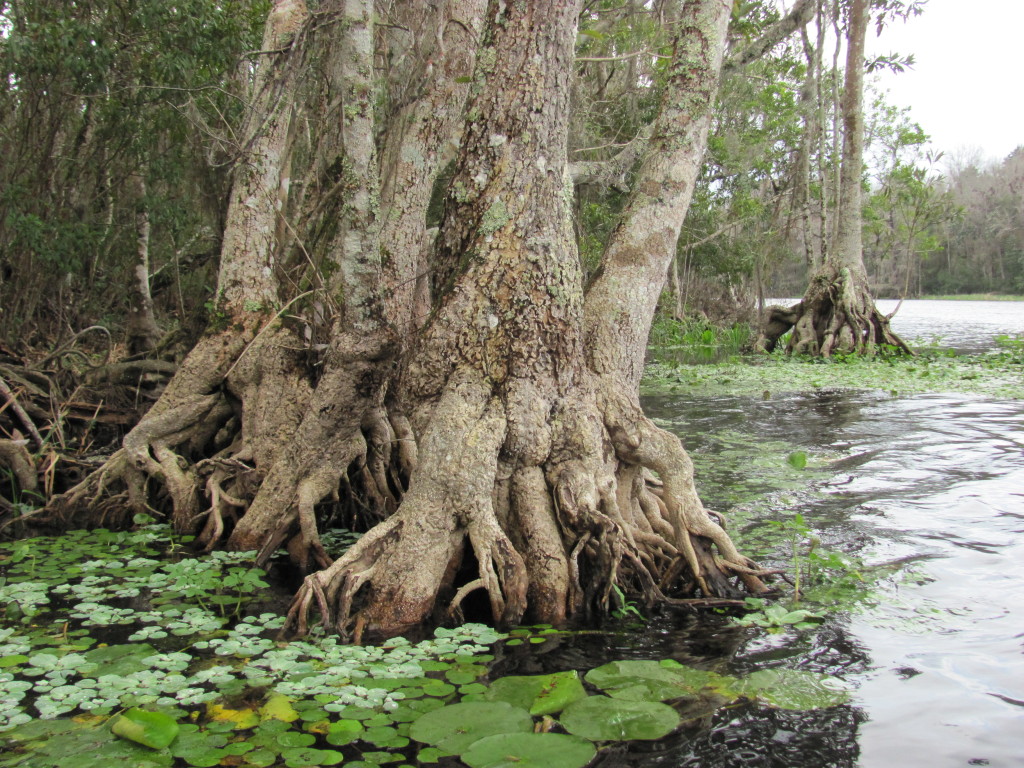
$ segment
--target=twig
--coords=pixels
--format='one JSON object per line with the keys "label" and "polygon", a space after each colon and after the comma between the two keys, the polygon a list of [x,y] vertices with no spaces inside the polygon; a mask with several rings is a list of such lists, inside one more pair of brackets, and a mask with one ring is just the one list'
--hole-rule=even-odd
{"label": "twig", "polygon": [[311,290],[298,295],[292,299],[286,304],[269,320],[248,345],[244,348],[235,361],[223,376],[225,381],[234,369],[249,350],[253,348],[261,336],[269,329],[271,325],[281,317],[290,306],[305,297],[315,292]]}
{"label": "twig", "polygon": [[7,400],[11,409],[28,432],[39,451],[44,450],[44,440],[29,416],[17,401],[16,397],[5,381],[0,376],[0,392]]}
{"label": "twig", "polygon": [[[86,328],[78,332],[67,342],[52,353],[36,363],[36,367],[41,367],[50,361],[60,357],[67,353],[78,340],[82,336],[91,331],[99,331],[106,336],[107,342],[107,349],[103,361],[95,365],[89,365],[94,368],[105,366],[109,361],[111,353],[112,339],[109,330],[102,326],[94,325]],[[76,352],[84,357],[87,363],[87,359],[82,353]]]}

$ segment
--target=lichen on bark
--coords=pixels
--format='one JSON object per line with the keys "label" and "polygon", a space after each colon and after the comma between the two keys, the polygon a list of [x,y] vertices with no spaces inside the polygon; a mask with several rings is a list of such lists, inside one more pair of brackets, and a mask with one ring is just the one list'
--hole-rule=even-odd
{"label": "lichen on bark", "polygon": [[[586,294],[566,197],[569,96],[579,2],[554,0],[549,3],[491,3],[483,17],[489,53],[478,62],[456,165],[432,257],[433,294],[429,317],[418,332],[411,291],[402,288],[424,265],[401,247],[423,243],[411,221],[425,228],[430,182],[423,168],[440,169],[441,145],[457,130],[448,118],[417,134],[410,126],[411,107],[392,110],[379,162],[369,98],[321,142],[327,157],[348,152],[358,191],[324,206],[331,228],[311,223],[335,269],[323,291],[342,294],[336,305],[321,299],[294,313],[287,301],[274,317],[244,313],[245,300],[264,301],[265,287],[236,282],[239,293],[225,304],[237,329],[210,335],[118,455],[70,500],[122,481],[137,506],[157,500],[149,480],[166,489],[179,528],[201,528],[204,544],[258,549],[263,562],[285,545],[293,562],[309,571],[290,611],[290,627],[304,633],[318,617],[331,629],[354,639],[397,634],[429,621],[458,621],[472,605],[484,604],[493,622],[514,623],[527,618],[558,623],[608,612],[622,590],[649,604],[708,604],[766,590],[760,570],[737,551],[717,515],[705,509],[694,489],[691,463],[680,441],[645,417],[636,394],[647,334],[701,159],[730,10],[718,0],[689,0],[683,5],[677,49],[688,65],[673,71],[632,202],[607,249],[602,276]],[[368,72],[369,2],[337,0],[326,5],[345,20],[335,53],[361,52],[362,60],[340,65],[324,87],[329,97]],[[335,561],[318,536],[340,509],[367,533]],[[412,102],[436,103],[451,81],[426,76]],[[320,18],[290,38],[311,45],[328,25]],[[257,230],[279,232],[277,206],[263,206]],[[263,163],[295,156],[286,147],[254,157],[254,171]],[[303,337],[325,329],[330,333],[318,353]],[[372,202],[378,183],[385,212],[379,217]],[[254,176],[249,172],[235,182],[242,194]],[[271,115],[294,114],[275,101]],[[470,12],[472,1],[446,4]],[[418,179],[415,194],[401,179]],[[454,17],[433,21],[448,30]]]}

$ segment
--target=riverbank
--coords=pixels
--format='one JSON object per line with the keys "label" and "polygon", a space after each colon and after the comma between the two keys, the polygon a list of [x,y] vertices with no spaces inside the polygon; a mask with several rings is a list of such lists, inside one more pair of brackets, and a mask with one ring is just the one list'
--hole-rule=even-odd
{"label": "riverbank", "polygon": [[1024,295],[986,294],[962,294],[958,295],[933,295],[919,297],[918,300],[939,301],[1024,301]]}

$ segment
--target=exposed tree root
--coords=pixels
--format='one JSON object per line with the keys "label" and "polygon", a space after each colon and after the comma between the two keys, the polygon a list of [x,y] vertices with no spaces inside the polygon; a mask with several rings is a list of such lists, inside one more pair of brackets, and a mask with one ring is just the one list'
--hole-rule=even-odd
{"label": "exposed tree root", "polygon": [[[361,509],[360,524],[371,525],[397,509],[408,475],[416,461],[416,448],[407,419],[391,415],[378,403],[383,388],[372,384],[372,369],[381,367],[369,341],[348,345],[350,360],[337,360],[332,380],[322,381],[317,401],[293,334],[283,327],[261,333],[251,347],[225,336],[208,336],[191,353],[163,397],[124,440],[124,446],[99,469],[51,504],[45,513],[66,522],[72,515],[80,525],[108,521],[112,510],[119,508],[124,519],[137,512],[158,513],[168,509],[176,531],[198,533],[198,545],[208,551],[226,541],[236,548],[257,549],[262,564],[283,544],[301,569],[330,567],[332,561],[319,539],[316,507],[324,498],[339,499],[339,485],[350,486],[350,474],[358,479],[362,496],[370,502]],[[330,394],[348,393],[347,400]]]}
{"label": "exposed tree root", "polygon": [[397,512],[372,529],[331,566],[308,576],[289,613],[289,628],[301,634],[308,631],[313,613],[319,611],[327,628],[347,636],[383,637],[401,633],[428,620],[461,620],[470,595],[484,592],[493,621],[508,625],[524,618],[557,623],[614,608],[617,587],[651,605],[734,604],[743,594],[768,592],[762,578],[769,574],[741,555],[719,522],[702,505],[693,488],[692,465],[679,440],[647,420],[636,401],[608,382],[569,397],[525,397],[512,385],[501,395],[471,376],[455,376],[431,411],[431,419],[418,446],[419,463]]}
{"label": "exposed tree root", "polygon": [[[287,330],[264,334],[248,352],[212,337],[192,354],[162,398],[103,467],[62,497],[52,509],[67,515],[88,509],[89,523],[112,524],[136,512],[169,510],[177,530],[197,533],[201,548],[257,549],[262,564],[283,546],[301,570],[311,569],[289,612],[289,628],[304,634],[318,612],[325,626],[350,638],[394,636],[429,621],[455,621],[486,606],[493,621],[512,625],[525,617],[558,624],[620,608],[623,592],[649,606],[718,604],[765,591],[764,572],[738,552],[717,514],[705,509],[694,491],[692,464],[679,440],[650,422],[626,384],[584,373],[573,386],[515,378],[499,387],[478,372],[453,372],[438,398],[424,398],[407,416],[395,401],[384,404],[387,346],[381,339],[350,339],[314,389],[304,378]],[[344,525],[370,530],[336,561],[321,544],[325,498],[336,511],[343,496],[350,509]]]}
{"label": "exposed tree root", "polygon": [[14,440],[0,439],[0,470],[8,470],[16,482],[18,490],[22,492],[36,490],[38,486],[37,470],[31,455],[27,449],[24,440]]}
{"label": "exposed tree root", "polygon": [[877,309],[868,289],[865,279],[849,269],[828,267],[813,279],[802,301],[790,308],[769,307],[769,314],[756,345],[758,349],[768,352],[774,351],[780,338],[792,328],[792,334],[786,348],[787,353],[814,355],[829,357],[836,353],[854,353],[871,356],[885,348],[910,355],[914,354],[908,345],[891,330],[889,323],[891,316],[884,315]]}

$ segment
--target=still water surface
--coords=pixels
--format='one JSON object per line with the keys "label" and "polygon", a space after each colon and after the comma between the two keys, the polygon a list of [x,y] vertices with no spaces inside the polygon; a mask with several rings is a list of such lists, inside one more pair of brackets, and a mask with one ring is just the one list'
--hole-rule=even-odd
{"label": "still water surface", "polygon": [[[616,658],[669,658],[733,674],[780,666],[823,672],[842,678],[854,689],[851,704],[813,712],[786,712],[748,705],[699,718],[665,742],[605,756],[602,766],[747,766],[903,768],[985,765],[1012,768],[1024,767],[1024,402],[986,400],[953,394],[893,398],[876,392],[823,392],[770,399],[651,397],[644,404],[653,418],[681,435],[696,461],[702,496],[709,507],[726,511],[753,535],[762,519],[785,519],[800,511],[827,548],[860,557],[874,575],[869,602],[833,613],[818,629],[772,635],[730,626],[723,616],[658,616],[645,634],[584,637],[551,649],[546,657],[523,662],[523,672],[572,667],[586,669]],[[948,346],[976,350],[990,344],[993,333],[1024,333],[1024,303],[906,302],[894,325],[911,339],[941,335]],[[812,460],[804,475],[786,466],[786,450],[805,450]],[[756,556],[779,563],[787,553],[759,551]]]}

